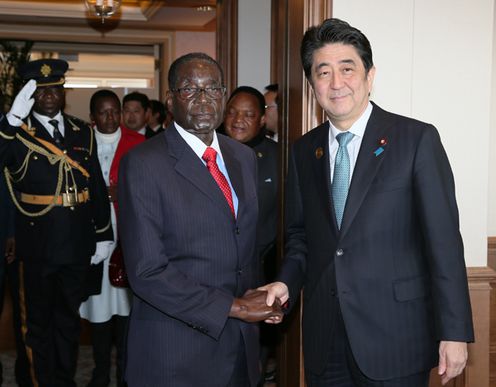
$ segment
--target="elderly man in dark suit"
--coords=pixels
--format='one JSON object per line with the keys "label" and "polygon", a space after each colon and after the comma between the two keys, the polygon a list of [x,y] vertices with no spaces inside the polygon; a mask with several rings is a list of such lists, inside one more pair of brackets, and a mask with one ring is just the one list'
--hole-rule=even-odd
{"label": "elderly man in dark suit", "polygon": [[[33,384],[42,387],[75,387],[74,377],[76,369],[80,330],[79,306],[88,293],[86,285],[90,272],[96,273],[94,292],[98,293],[101,282],[102,264],[97,264],[109,254],[109,244],[113,237],[110,221],[110,206],[98,159],[92,129],[84,122],[63,112],[65,94],[63,86],[68,65],[66,61],[55,59],[41,59],[27,64],[20,72],[27,83],[16,97],[9,113],[0,118],[0,168],[6,171],[8,189],[17,208],[15,224],[16,255],[21,261],[21,292],[24,296],[23,328],[31,369]],[[94,264],[94,270],[90,270],[90,262]]]}
{"label": "elderly man in dark suit", "polygon": [[119,179],[120,233],[130,285],[135,295],[130,318],[126,378],[129,386],[149,387],[164,386],[187,387],[196,386],[241,387],[256,386],[259,377],[258,354],[258,325],[253,323],[269,317],[280,318],[280,308],[266,306],[266,292],[248,291],[259,283],[259,268],[255,242],[258,210],[255,155],[249,148],[225,136],[216,134],[215,130],[222,121],[225,99],[225,90],[221,68],[216,61],[203,53],[192,53],[179,58],[170,66],[167,102],[175,120],[162,135],[156,136],[130,151],[122,160]]}
{"label": "elderly man in dark suit", "polygon": [[430,369],[438,364],[443,385],[462,372],[467,361],[467,343],[474,340],[471,311],[452,172],[437,131],[432,125],[387,112],[369,101],[375,71],[369,41],[359,30],[338,19],[330,19],[307,31],[303,39],[301,53],[304,70],[318,102],[326,111],[329,121],[312,130],[295,144],[291,157],[287,196],[286,254],[278,281],[265,287],[270,293],[268,304],[275,296],[292,304],[303,287],[303,340],[307,386],[427,387]]}

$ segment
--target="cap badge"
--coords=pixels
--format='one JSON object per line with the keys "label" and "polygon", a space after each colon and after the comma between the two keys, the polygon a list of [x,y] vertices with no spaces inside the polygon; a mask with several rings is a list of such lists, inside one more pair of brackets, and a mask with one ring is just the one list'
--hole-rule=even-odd
{"label": "cap badge", "polygon": [[52,72],[52,70],[50,66],[46,64],[45,64],[41,67],[40,71],[41,73],[44,77],[48,77]]}

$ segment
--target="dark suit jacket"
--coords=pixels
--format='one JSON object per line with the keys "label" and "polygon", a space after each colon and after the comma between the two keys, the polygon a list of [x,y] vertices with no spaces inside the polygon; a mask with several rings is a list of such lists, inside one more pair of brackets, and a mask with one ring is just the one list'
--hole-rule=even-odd
{"label": "dark suit jacket", "polygon": [[256,225],[258,210],[256,191],[256,161],[253,153],[248,147],[219,134],[219,142],[232,184],[239,200],[237,220],[233,218],[226,200],[204,164],[171,125],[165,132],[133,148],[122,160],[119,177],[120,234],[130,284],[134,294],[133,307],[130,318],[126,375],[129,386],[151,387],[164,386],[186,387],[197,386],[226,386],[232,373],[235,360],[243,339],[252,385],[256,385],[258,377],[258,326],[227,317],[234,297],[243,295],[246,290],[257,285],[258,264],[255,252]]}
{"label": "dark suit jacket", "polygon": [[[474,341],[472,319],[453,178],[449,163],[436,129],[431,125],[387,112],[374,105],[366,129],[352,178],[341,230],[337,229],[330,190],[328,139],[328,123],[323,124],[304,136],[295,144],[290,163],[290,172],[287,193],[287,252],[279,279],[289,285],[291,299],[296,298],[303,286],[303,331],[305,366],[316,373],[322,370],[327,360],[337,308],[340,306],[353,354],[362,372],[372,379],[388,379],[408,375],[429,369],[437,365],[438,340]],[[381,140],[387,142],[382,153],[377,153]]]}
{"label": "dark suit jacket", "polygon": [[[77,118],[64,115],[65,134],[64,139],[64,148],[67,154],[89,172],[90,178],[86,178],[80,171],[72,168],[70,173],[62,173],[61,188],[64,193],[67,175],[71,183],[72,175],[79,191],[88,188],[90,195],[90,201],[72,208],[56,206],[42,216],[34,216],[17,211],[15,225],[16,255],[24,260],[60,264],[75,263],[80,264],[89,263],[89,259],[94,253],[97,241],[112,240],[113,236],[110,220],[110,210],[107,191],[97,156],[96,144],[90,126]],[[10,126],[6,118],[0,117],[0,168],[8,167],[15,180],[12,185],[17,194],[21,192],[36,195],[54,195],[58,184],[60,163],[52,161],[44,146],[20,128]],[[35,136],[54,144],[54,140],[43,126],[33,115],[27,118],[28,126],[35,128]],[[22,208],[30,213],[36,213],[47,206],[21,204]]]}
{"label": "dark suit jacket", "polygon": [[146,127],[145,134],[145,138],[147,139],[151,138],[160,133],[164,131],[165,129],[162,127],[161,127],[155,131],[147,125]]}
{"label": "dark suit jacket", "polygon": [[277,237],[278,191],[278,148],[277,143],[270,139],[266,138],[262,131],[259,136],[245,144],[252,148],[255,153],[257,158],[258,176],[258,190],[259,216],[257,230],[257,248],[263,267],[264,282],[272,281],[275,275],[276,269],[276,241]]}
{"label": "dark suit jacket", "polygon": [[258,241],[258,246],[261,254],[269,250],[275,243],[277,232],[277,200],[278,178],[278,150],[277,143],[263,136],[260,142],[252,147],[257,157],[258,175],[259,216]]}

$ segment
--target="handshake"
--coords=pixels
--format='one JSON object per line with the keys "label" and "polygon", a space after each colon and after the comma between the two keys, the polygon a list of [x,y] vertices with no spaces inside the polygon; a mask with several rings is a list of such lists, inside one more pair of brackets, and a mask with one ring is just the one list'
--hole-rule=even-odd
{"label": "handshake", "polygon": [[284,315],[284,305],[288,299],[288,291],[286,285],[280,282],[276,282],[254,290],[252,289],[246,291],[242,297],[234,299],[229,316],[235,318],[248,322],[255,322],[264,321],[267,323],[276,324],[281,323]]}

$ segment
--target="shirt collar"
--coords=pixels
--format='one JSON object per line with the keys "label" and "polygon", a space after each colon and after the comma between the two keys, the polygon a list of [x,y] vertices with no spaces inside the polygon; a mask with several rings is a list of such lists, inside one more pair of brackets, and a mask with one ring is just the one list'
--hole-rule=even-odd
{"label": "shirt collar", "polygon": [[[363,138],[365,130],[373,108],[372,104],[369,101],[366,108],[360,117],[353,124],[348,131],[352,133],[356,137]],[[330,132],[332,133],[333,142],[337,135],[344,131],[337,129],[329,119]]]}
{"label": "shirt collar", "polygon": [[[203,161],[202,157],[204,153],[207,148],[206,144],[196,136],[187,131],[183,128],[176,122],[174,121],[175,128],[176,128],[179,134],[186,142],[192,149],[199,158]],[[215,149],[217,153],[223,161],[222,154],[220,148],[216,131],[213,131],[213,137],[212,144],[209,146]]]}
{"label": "shirt collar", "polygon": [[52,127],[50,123],[49,122],[50,120],[55,119],[59,122],[59,128],[61,128],[62,127],[61,122],[63,125],[63,119],[62,115],[60,111],[53,117],[51,117],[37,113],[38,112],[34,111],[32,113],[35,118],[46,127],[52,129]]}

